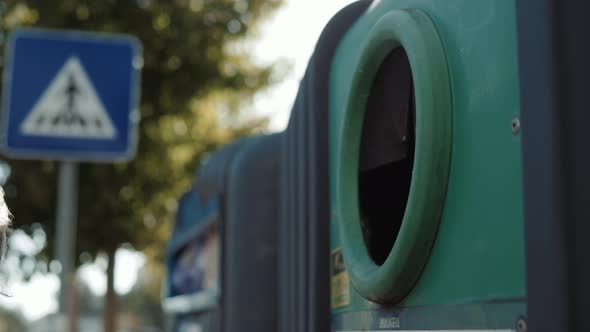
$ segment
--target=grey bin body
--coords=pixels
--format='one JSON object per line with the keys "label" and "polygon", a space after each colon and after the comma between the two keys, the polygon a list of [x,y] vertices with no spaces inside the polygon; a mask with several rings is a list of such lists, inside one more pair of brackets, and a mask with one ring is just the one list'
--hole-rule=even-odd
{"label": "grey bin body", "polygon": [[225,211],[223,227],[224,241],[222,308],[222,320],[223,331],[253,331],[266,332],[277,331],[278,304],[277,299],[277,224],[279,209],[278,188],[281,141],[279,134],[250,138],[240,149],[234,158],[228,173],[228,185],[225,200]]}
{"label": "grey bin body", "polygon": [[[197,327],[206,332],[225,331],[277,331],[278,310],[277,293],[277,224],[279,208],[278,193],[279,168],[281,145],[281,135],[274,135],[250,137],[229,145],[214,153],[210,157],[198,171],[193,189],[197,194],[199,202],[218,202],[215,216],[220,240],[220,270],[219,290],[203,301],[196,300],[201,294],[184,296],[193,305],[184,306],[168,306],[169,311],[166,304],[178,300],[173,297],[164,299],[164,307],[172,321],[170,331],[182,331],[183,325]],[[197,235],[206,223],[199,220],[193,220],[193,229],[189,226],[179,232],[177,241],[173,236],[170,242],[168,256],[169,262],[190,238]]]}
{"label": "grey bin body", "polygon": [[280,227],[280,328],[280,332],[317,332],[330,331],[330,292],[329,270],[330,240],[329,219],[328,122],[328,101],[329,79],[333,55],[341,39],[346,32],[367,8],[371,1],[359,1],[344,8],[331,19],[324,29],[319,39],[300,86],[284,138],[281,187],[282,205]]}

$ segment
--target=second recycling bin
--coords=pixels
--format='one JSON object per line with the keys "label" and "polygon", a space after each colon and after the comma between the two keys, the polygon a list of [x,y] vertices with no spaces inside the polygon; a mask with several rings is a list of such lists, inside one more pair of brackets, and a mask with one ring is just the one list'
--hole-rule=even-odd
{"label": "second recycling bin", "polygon": [[277,238],[279,161],[281,148],[281,136],[277,134],[246,138],[213,153],[199,170],[193,188],[181,198],[174,232],[169,244],[167,254],[167,279],[163,303],[164,309],[170,319],[170,331],[195,331],[277,331],[278,302],[277,297]]}

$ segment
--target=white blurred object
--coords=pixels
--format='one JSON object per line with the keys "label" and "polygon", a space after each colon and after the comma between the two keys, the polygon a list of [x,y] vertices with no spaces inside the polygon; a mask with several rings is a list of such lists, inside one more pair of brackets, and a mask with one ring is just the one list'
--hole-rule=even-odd
{"label": "white blurred object", "polygon": [[[4,191],[0,186],[0,227],[6,227],[9,225],[10,221],[10,213],[4,199]],[[4,234],[2,241],[2,245],[5,246],[5,241]],[[5,232],[5,230],[2,231]]]}

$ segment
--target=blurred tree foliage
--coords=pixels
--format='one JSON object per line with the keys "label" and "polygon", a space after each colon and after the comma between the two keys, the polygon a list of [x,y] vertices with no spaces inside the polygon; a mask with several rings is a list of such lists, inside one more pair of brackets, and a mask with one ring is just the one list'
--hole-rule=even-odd
{"label": "blurred tree foliage", "polygon": [[[282,0],[86,0],[38,1],[34,0],[0,1],[2,14],[0,42],[4,42],[11,30],[20,26],[28,26],[135,34],[143,46],[139,139],[136,158],[132,162],[111,164],[94,164],[84,163],[80,165],[77,242],[77,258],[82,253],[94,256],[100,252],[111,254],[122,244],[129,243],[153,259],[161,259],[164,251],[164,241],[169,236],[177,199],[190,185],[197,167],[207,153],[240,136],[263,130],[266,124],[265,120],[248,117],[243,111],[254,93],[280,78],[282,66],[258,66],[249,55],[245,36],[251,35],[266,17],[282,4]],[[15,217],[15,228],[39,222],[47,232],[48,242],[45,255],[52,256],[55,224],[56,180],[59,163],[52,161],[9,160],[12,175],[5,187],[8,203]],[[43,55],[39,53],[39,61],[43,61]]]}
{"label": "blurred tree foliage", "polygon": [[[206,155],[228,141],[264,129],[266,121],[246,116],[243,111],[254,93],[281,78],[281,66],[258,66],[250,56],[245,38],[256,32],[259,26],[284,0],[65,0],[57,1],[13,0],[0,2],[2,14],[0,25],[3,41],[13,28],[27,26],[133,34],[141,41],[143,48],[139,137],[136,157],[132,162],[111,164],[94,164],[84,163],[80,165],[77,240],[76,257],[94,257],[102,251],[112,258],[116,249],[126,242],[147,253],[154,278],[151,282],[155,304],[163,267],[152,263],[162,259],[165,242],[169,235],[178,197],[191,185],[196,167]],[[55,226],[56,186],[59,163],[54,161],[9,160],[12,174],[5,187],[8,203],[14,215],[14,228],[32,229],[30,225],[41,224],[49,237],[44,254],[48,258],[52,257]],[[112,282],[113,268],[109,265],[109,277]],[[39,61],[43,61],[43,55],[39,53]]]}
{"label": "blurred tree foliage", "polygon": [[[177,198],[190,184],[195,169],[206,154],[232,139],[263,129],[266,121],[260,119],[246,120],[240,110],[255,92],[276,80],[281,75],[273,67],[255,65],[242,41],[249,32],[255,31],[260,22],[281,4],[282,0],[140,0],[127,1],[105,0],[83,1],[73,0],[51,1],[20,0],[7,2],[1,24],[4,36],[18,25],[134,34],[143,44],[144,65],[142,71],[139,141],[137,156],[132,162],[112,164],[82,164],[80,170],[78,234],[77,253],[87,252],[93,255],[101,251],[113,251],[123,243],[130,243],[139,250],[157,242],[158,248],[147,252],[155,256],[162,253],[162,240],[168,236]],[[48,232],[49,242],[47,254],[51,255],[55,224],[56,178],[59,164],[52,161],[10,161],[12,175],[6,187],[9,205],[15,217],[15,226],[40,222]],[[44,61],[41,53],[38,61]]]}

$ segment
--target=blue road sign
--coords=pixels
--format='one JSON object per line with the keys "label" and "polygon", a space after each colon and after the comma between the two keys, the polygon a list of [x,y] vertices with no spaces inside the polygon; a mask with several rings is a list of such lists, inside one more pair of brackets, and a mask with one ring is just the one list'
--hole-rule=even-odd
{"label": "blue road sign", "polygon": [[139,89],[139,72],[141,64],[140,44],[135,38],[128,36],[66,31],[31,29],[21,29],[12,33],[7,44],[4,74],[2,150],[9,156],[17,158],[87,161],[110,161],[131,159],[136,151],[137,136]]}

